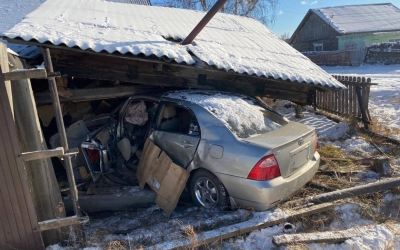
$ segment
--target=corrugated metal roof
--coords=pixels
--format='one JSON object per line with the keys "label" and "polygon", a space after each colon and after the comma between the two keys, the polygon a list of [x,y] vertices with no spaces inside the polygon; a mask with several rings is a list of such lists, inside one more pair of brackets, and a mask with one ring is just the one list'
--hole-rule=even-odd
{"label": "corrugated metal roof", "polygon": [[354,5],[340,6],[316,9],[312,9],[312,11],[324,20],[328,24],[332,26],[335,30],[341,34],[357,33],[364,32],[400,31],[400,9],[397,8],[390,3],[384,3],[382,4],[376,4]]}
{"label": "corrugated metal roof", "polygon": [[196,11],[152,6],[131,5],[93,0],[82,1],[76,0],[48,0],[18,24],[4,33],[5,37],[21,39],[71,47],[78,47],[83,50],[92,50],[98,52],[103,52],[163,57],[180,63],[195,64],[192,53],[203,62],[197,62],[198,66],[204,62],[212,66],[229,71],[286,80],[340,88],[345,87],[300,53],[279,38],[258,21],[249,18],[218,13],[196,38],[191,45],[183,46],[169,39],[183,40],[203,17],[204,13]]}
{"label": "corrugated metal roof", "polygon": [[26,15],[39,7],[46,0],[0,0],[0,15],[1,19],[0,24],[0,34],[11,28],[22,20]]}

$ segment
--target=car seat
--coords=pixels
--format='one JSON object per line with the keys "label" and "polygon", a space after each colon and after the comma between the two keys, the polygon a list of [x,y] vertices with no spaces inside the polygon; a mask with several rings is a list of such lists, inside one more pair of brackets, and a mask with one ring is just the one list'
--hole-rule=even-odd
{"label": "car seat", "polygon": [[163,109],[163,118],[161,122],[160,127],[161,130],[170,131],[179,132],[180,126],[180,119],[176,116],[177,114],[175,107],[170,105],[166,105]]}

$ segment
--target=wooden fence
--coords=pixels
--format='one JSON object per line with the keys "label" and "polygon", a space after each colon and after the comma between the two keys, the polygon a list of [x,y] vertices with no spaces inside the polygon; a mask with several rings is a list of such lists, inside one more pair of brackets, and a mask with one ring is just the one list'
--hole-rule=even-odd
{"label": "wooden fence", "polygon": [[369,113],[368,106],[370,90],[371,85],[377,85],[371,82],[370,78],[351,76],[344,76],[334,75],[333,77],[346,86],[347,90],[341,89],[337,91],[332,91],[326,92],[316,91],[315,103],[317,108],[339,116],[346,117],[353,116],[363,122],[366,128],[368,128],[368,124],[372,121]]}

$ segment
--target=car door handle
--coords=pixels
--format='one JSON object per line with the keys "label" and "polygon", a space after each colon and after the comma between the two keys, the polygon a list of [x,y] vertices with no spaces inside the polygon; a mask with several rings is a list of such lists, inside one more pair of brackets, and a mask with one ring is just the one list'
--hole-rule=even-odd
{"label": "car door handle", "polygon": [[184,142],[181,142],[181,146],[184,148],[194,147],[192,146],[194,145],[186,141],[182,141]]}

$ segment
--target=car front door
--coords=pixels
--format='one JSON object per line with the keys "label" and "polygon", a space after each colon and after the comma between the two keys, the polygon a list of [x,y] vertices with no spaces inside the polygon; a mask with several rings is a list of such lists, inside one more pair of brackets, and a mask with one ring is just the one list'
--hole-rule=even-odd
{"label": "car front door", "polygon": [[168,156],[172,159],[174,163],[184,168],[186,168],[193,158],[200,140],[200,130],[195,115],[187,108],[171,103],[163,103],[161,108],[159,110],[158,115],[155,120],[153,133],[151,134],[151,138],[156,145],[166,152]]}

